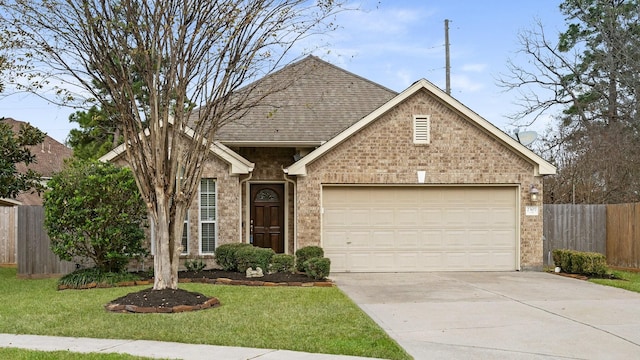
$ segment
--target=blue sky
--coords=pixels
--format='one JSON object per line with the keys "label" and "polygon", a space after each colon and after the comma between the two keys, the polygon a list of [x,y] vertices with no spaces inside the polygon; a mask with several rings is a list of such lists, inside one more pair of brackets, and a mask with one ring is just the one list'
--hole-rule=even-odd
{"label": "blue sky", "polygon": [[[341,13],[336,21],[342,28],[324,37],[330,47],[314,52],[321,58],[356,74],[399,92],[423,77],[444,90],[445,83],[444,19],[450,19],[449,30],[452,96],[501,129],[509,132],[514,128],[505,116],[519,109],[514,105],[517,93],[507,93],[496,85],[496,77],[507,72],[506,63],[509,58],[515,58],[519,47],[517,36],[520,30],[531,28],[537,18],[544,24],[547,35],[552,38],[566,27],[558,8],[561,1],[549,0],[488,0],[484,1],[470,0],[363,0],[359,5],[364,10]],[[74,110],[53,105],[32,95],[13,94],[0,99],[0,115],[30,122],[63,143],[73,125],[67,118]],[[542,132],[546,124],[542,120],[527,129]]]}

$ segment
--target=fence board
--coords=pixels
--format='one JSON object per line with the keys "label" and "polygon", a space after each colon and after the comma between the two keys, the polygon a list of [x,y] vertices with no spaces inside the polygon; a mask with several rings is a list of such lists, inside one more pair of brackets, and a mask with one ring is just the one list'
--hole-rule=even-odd
{"label": "fence board", "polygon": [[544,265],[554,265],[551,256],[551,252],[556,249],[569,249],[581,251],[595,252],[606,254],[607,252],[606,244],[607,240],[607,211],[608,209],[606,205],[584,205],[562,204],[544,204],[544,252],[545,256],[544,261]]}
{"label": "fence board", "polygon": [[17,208],[12,206],[3,207],[0,207],[0,264],[5,265],[11,264],[16,265],[16,245],[17,241],[16,226],[16,216]]}
{"label": "fence board", "polygon": [[17,247],[18,257],[18,277],[39,277],[58,276],[72,272],[75,268],[75,264],[71,262],[61,261],[50,249],[50,240],[44,228],[44,210],[42,206],[18,206],[18,243]]}
{"label": "fence board", "polygon": [[617,204],[608,206],[607,227],[607,261],[609,265],[618,267],[631,268],[640,268],[640,227],[640,204],[636,203],[634,204]]}

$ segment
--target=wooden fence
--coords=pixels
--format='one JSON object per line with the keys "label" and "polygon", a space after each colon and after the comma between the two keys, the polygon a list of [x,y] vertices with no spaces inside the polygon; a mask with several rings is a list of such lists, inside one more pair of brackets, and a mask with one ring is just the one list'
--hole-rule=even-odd
{"label": "wooden fence", "polygon": [[75,268],[75,264],[71,262],[61,261],[50,249],[50,240],[44,228],[44,210],[42,206],[18,206],[18,227],[17,231],[18,235],[17,256],[18,277],[25,278],[33,278],[57,276],[72,272]]}
{"label": "wooden fence", "polygon": [[633,204],[619,204],[607,206],[607,233],[606,248],[607,262],[611,266],[640,269],[640,204],[635,203]]}
{"label": "wooden fence", "polygon": [[551,251],[559,248],[602,253],[606,255],[608,266],[623,268],[640,269],[640,203],[632,204],[584,205],[544,205],[544,265],[554,265],[551,256]]}
{"label": "wooden fence", "polygon": [[554,265],[550,253],[555,249],[569,249],[581,251],[596,252],[606,254],[607,228],[607,205],[586,205],[556,204],[550,205],[544,204],[544,265]]}
{"label": "wooden fence", "polygon": [[16,254],[17,234],[16,230],[17,226],[16,219],[17,208],[13,206],[0,206],[0,265],[16,265]]}

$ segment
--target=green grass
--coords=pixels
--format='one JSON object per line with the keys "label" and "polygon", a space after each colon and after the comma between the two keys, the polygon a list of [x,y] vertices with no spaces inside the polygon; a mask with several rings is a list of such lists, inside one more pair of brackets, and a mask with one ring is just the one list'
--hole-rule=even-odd
{"label": "green grass", "polygon": [[50,352],[20,349],[16,348],[0,348],[0,359],[27,360],[109,360],[128,360],[149,359],[151,358],[133,356],[125,354],[120,354],[112,353],[108,354],[90,353],[75,353],[67,351],[54,351]]}
{"label": "green grass", "polygon": [[172,314],[134,314],[110,313],[104,310],[103,305],[130,292],[138,291],[146,287],[101,288],[86,290],[56,290],[56,279],[22,280],[16,278],[16,269],[0,269],[0,332],[7,333],[121,339],[136,339],[232,346],[283,349],[299,351],[396,359],[411,359],[408,354],[337,288],[273,287],[254,287],[199,284],[180,284],[181,288],[217,297],[221,302],[221,307],[200,311]]}
{"label": "green grass", "polygon": [[604,285],[620,288],[640,293],[640,273],[616,270],[613,270],[611,273],[618,279],[600,279],[594,278],[588,281],[599,284]]}

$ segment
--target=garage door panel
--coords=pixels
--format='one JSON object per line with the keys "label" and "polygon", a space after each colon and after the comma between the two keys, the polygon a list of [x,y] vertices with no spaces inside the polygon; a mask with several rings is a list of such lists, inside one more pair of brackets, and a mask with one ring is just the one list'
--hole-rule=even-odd
{"label": "garage door panel", "polygon": [[395,234],[395,239],[394,243],[395,247],[401,249],[408,248],[415,249],[420,247],[421,241],[421,232],[417,230],[398,230]]}
{"label": "garage door panel", "polygon": [[400,226],[406,226],[415,227],[420,225],[420,220],[421,218],[419,208],[413,208],[409,209],[397,209],[395,212],[396,220],[396,224]]}
{"label": "garage door panel", "polygon": [[366,226],[370,225],[371,218],[370,209],[352,209],[351,211],[342,214],[345,218],[347,226]]}
{"label": "garage door panel", "polygon": [[461,230],[450,230],[445,232],[444,239],[444,246],[454,248],[463,248],[467,246],[467,242],[468,236],[467,231]]}
{"label": "garage door panel", "polygon": [[369,222],[369,226],[377,227],[394,225],[395,218],[393,209],[381,209],[372,209]]}
{"label": "garage door panel", "polygon": [[444,209],[444,215],[442,223],[439,225],[444,225],[445,227],[452,226],[465,226],[468,221],[467,213],[465,209]]}
{"label": "garage door panel", "polygon": [[435,209],[431,208],[425,208],[420,211],[421,218],[420,216],[421,224],[424,226],[432,226],[439,225],[442,223],[444,216],[444,209],[438,208]]}
{"label": "garage door panel", "polygon": [[332,259],[332,271],[388,272],[407,271],[516,270],[517,234],[516,187],[340,187],[324,187],[323,192],[323,245],[326,255]]}
{"label": "garage door panel", "polygon": [[431,248],[439,249],[443,247],[444,241],[444,230],[434,230],[428,229],[422,231],[421,242],[421,248],[428,249],[433,249]]}
{"label": "garage door panel", "polygon": [[381,248],[392,249],[395,247],[395,243],[394,243],[397,238],[395,234],[395,231],[391,230],[381,230],[375,231],[375,229],[372,233],[372,244],[371,244],[373,248]]}

